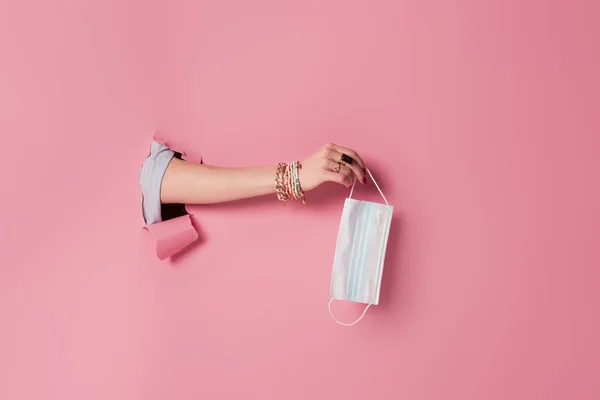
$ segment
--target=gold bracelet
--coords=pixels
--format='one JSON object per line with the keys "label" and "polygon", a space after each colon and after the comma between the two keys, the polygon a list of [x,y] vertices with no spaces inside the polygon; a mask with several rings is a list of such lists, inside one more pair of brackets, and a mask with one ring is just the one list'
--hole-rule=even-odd
{"label": "gold bracelet", "polygon": [[278,199],[283,202],[287,202],[288,196],[285,184],[284,177],[287,167],[287,163],[280,162],[277,168],[275,178],[275,184],[276,192]]}

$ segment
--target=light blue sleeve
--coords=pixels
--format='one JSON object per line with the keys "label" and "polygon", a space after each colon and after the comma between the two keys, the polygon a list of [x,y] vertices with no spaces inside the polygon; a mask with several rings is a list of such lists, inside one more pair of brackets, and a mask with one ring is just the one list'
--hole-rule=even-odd
{"label": "light blue sleeve", "polygon": [[143,217],[147,226],[162,221],[161,210],[160,192],[163,178],[168,166],[175,154],[170,148],[153,140],[151,147],[150,155],[146,159],[143,164],[139,176],[139,182],[141,187],[143,199],[142,206]]}

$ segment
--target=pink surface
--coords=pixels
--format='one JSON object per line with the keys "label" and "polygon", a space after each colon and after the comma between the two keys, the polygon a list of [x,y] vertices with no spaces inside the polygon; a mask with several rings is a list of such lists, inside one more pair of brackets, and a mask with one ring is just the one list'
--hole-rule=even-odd
{"label": "pink surface", "polygon": [[[0,241],[0,399],[365,399],[600,399],[600,324],[597,310],[600,303],[599,77],[600,6],[594,1],[326,1],[102,2],[3,2],[0,6],[0,125],[3,145]],[[162,263],[156,256],[151,236],[140,228],[141,199],[136,177],[155,128],[198,150],[207,164],[247,165],[298,159],[329,140],[358,148],[398,212],[392,226],[380,301],[355,328],[338,327],[326,312],[332,260],[345,190],[332,187],[309,193],[308,204],[283,207],[275,199],[190,209],[203,240],[180,256]],[[361,308],[335,307],[340,319],[353,320]],[[364,199],[378,199],[374,186],[367,187]]]}

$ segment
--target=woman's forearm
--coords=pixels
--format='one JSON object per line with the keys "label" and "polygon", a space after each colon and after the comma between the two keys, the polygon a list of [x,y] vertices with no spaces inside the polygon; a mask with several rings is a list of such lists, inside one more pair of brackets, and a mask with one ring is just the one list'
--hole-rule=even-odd
{"label": "woman's forearm", "polygon": [[190,163],[173,157],[166,171],[161,186],[161,203],[205,204],[225,202],[275,193],[275,184],[274,179],[277,166],[248,167],[242,168],[216,167]]}

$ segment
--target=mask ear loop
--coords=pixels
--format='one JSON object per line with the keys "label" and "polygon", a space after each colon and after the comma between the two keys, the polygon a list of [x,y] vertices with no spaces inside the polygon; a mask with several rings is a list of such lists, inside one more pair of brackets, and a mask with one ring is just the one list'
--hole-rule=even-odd
{"label": "mask ear loop", "polygon": [[351,323],[344,323],[338,320],[333,314],[331,308],[331,304],[333,300],[333,297],[329,302],[328,306],[329,312],[334,321],[340,325],[345,326],[352,326],[359,322],[365,315],[368,309],[371,305],[372,304],[368,304],[365,308],[362,314],[358,319]]}
{"label": "mask ear loop", "polygon": [[[366,171],[375,185],[386,204],[386,205],[390,205],[389,204],[386,198],[382,192],[382,191],[368,168],[365,168]],[[356,178],[355,178],[353,183],[349,197],[349,198],[353,198],[352,197],[356,182]]]}

